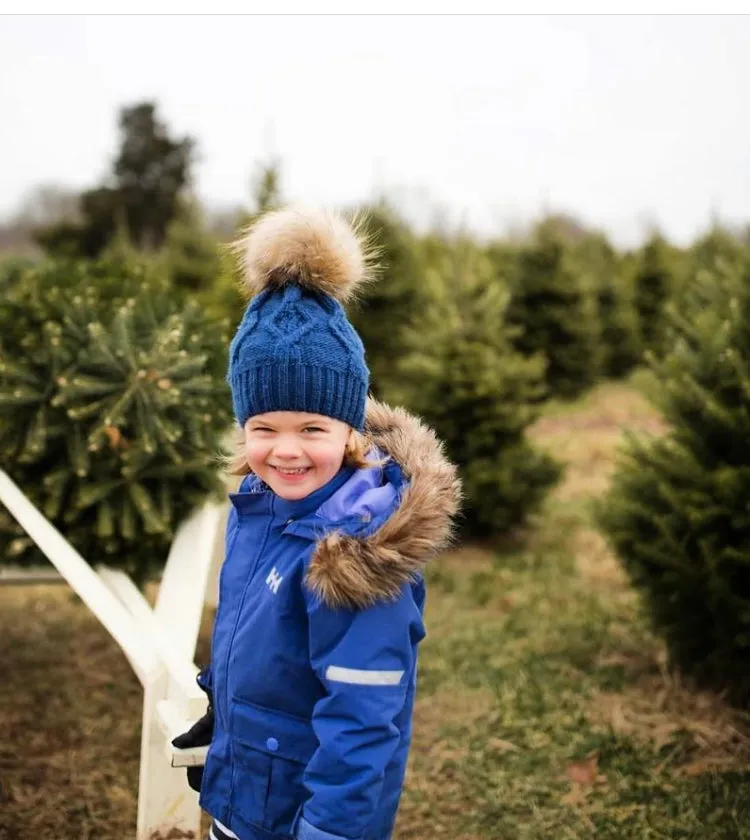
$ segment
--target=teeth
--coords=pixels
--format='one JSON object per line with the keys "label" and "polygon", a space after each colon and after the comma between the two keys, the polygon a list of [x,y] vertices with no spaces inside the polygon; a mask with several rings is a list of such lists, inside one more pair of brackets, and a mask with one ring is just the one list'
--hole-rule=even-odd
{"label": "teeth", "polygon": [[277,471],[278,471],[284,474],[301,474],[306,472],[308,468],[287,469],[285,468],[276,467]]}

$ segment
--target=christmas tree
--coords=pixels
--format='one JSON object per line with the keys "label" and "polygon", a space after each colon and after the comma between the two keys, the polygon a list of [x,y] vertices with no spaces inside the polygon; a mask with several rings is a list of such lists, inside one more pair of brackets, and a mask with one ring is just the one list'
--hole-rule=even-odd
{"label": "christmas tree", "polygon": [[[239,324],[248,302],[248,294],[243,278],[242,259],[232,243],[241,237],[242,229],[252,225],[263,213],[279,209],[283,203],[281,191],[281,173],[279,160],[272,159],[257,164],[252,181],[252,205],[250,209],[237,211],[234,228],[230,235],[225,231],[225,239],[214,253],[209,254],[208,250],[212,248],[212,243],[204,241],[200,249],[205,253],[206,267],[210,266],[211,275],[205,276],[212,281],[198,293],[197,299],[209,316],[228,321],[232,334]],[[218,263],[214,263],[214,256],[218,256]]]}
{"label": "christmas tree", "polygon": [[685,256],[686,270],[691,275],[704,270],[710,271],[721,270],[742,270],[748,262],[750,255],[748,251],[748,243],[743,241],[728,230],[716,224],[703,236],[693,243]]}
{"label": "christmas tree", "polygon": [[366,347],[371,376],[371,389],[374,395],[381,398],[386,394],[393,379],[397,361],[405,351],[404,332],[414,312],[418,310],[423,296],[423,269],[419,257],[417,241],[405,223],[385,204],[361,209],[357,212],[363,220],[363,232],[375,252],[378,269],[377,281],[364,289],[361,300],[352,305],[350,317]]}
{"label": "christmas tree", "polygon": [[604,235],[592,232],[586,234],[574,247],[574,258],[576,269],[595,298],[599,324],[599,362],[602,375],[614,378],[622,377],[631,371],[641,360],[642,354],[637,317],[633,297],[632,275],[628,270],[628,263],[620,257]]}
{"label": "christmas tree", "polygon": [[750,342],[750,277],[727,264],[723,271],[697,273],[683,293],[684,311],[669,314],[669,351],[662,360],[652,356],[652,366],[660,382],[660,405],[671,430],[664,438],[631,438],[612,483],[611,491],[599,510],[599,521],[633,581],[644,596],[656,627],[665,637],[672,663],[705,683],[728,691],[740,702],[750,697],[750,516],[750,361],[746,352]]}
{"label": "christmas tree", "polygon": [[[223,380],[227,340],[226,325],[208,322],[196,304],[178,305],[167,283],[136,264],[112,259],[94,263],[55,261],[28,270],[7,286],[0,302],[0,464],[87,560],[105,561],[125,570],[140,584],[161,567],[176,526],[211,493],[221,490],[217,461],[220,438],[231,423],[230,400]],[[0,518],[0,555],[7,562],[25,564],[39,562],[42,555],[5,512]]]}
{"label": "christmas tree", "polygon": [[195,200],[186,200],[181,203],[177,217],[168,225],[165,241],[156,258],[158,266],[169,278],[174,289],[188,296],[193,296],[197,293],[202,296],[209,295],[216,284],[222,269],[218,240],[208,231],[201,208]]}
{"label": "christmas tree", "polygon": [[669,300],[676,292],[678,269],[676,253],[660,235],[654,234],[639,252],[633,284],[635,305],[638,316],[641,344],[644,349],[660,356],[667,351],[667,331],[666,308]]}
{"label": "christmas tree", "polygon": [[575,264],[572,247],[553,225],[540,224],[531,240],[519,249],[517,266],[512,282],[512,293],[508,311],[508,320],[519,329],[514,345],[528,358],[542,352],[547,360],[546,376],[547,394],[564,398],[574,398],[593,384],[599,372],[598,343],[598,323],[595,297]]}
{"label": "christmas tree", "polygon": [[100,256],[124,227],[131,241],[141,250],[157,250],[164,242],[169,225],[178,216],[181,198],[191,179],[191,169],[195,152],[195,143],[191,137],[174,138],[158,116],[155,102],[141,102],[121,109],[119,116],[119,148],[110,172],[104,183],[82,193],[79,200],[80,221],[67,220],[36,232],[36,240],[50,255],[92,258]]}
{"label": "christmas tree", "polygon": [[513,341],[518,331],[507,324],[508,289],[497,278],[491,262],[471,243],[457,243],[452,249],[444,248],[439,260],[434,252],[423,281],[430,298],[415,314],[405,337],[410,349],[398,363],[399,384],[388,396],[422,415],[445,442],[449,456],[459,465],[465,493],[465,533],[476,536],[501,536],[527,519],[559,477],[560,467],[546,455],[534,449],[525,436],[525,429],[537,418],[537,406],[544,387],[544,360],[541,354],[527,358],[514,350]]}

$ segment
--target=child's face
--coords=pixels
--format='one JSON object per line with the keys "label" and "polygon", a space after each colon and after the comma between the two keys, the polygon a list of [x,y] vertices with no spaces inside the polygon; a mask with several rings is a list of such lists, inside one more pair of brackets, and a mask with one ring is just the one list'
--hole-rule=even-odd
{"label": "child's face", "polygon": [[304,498],[324,485],[337,474],[344,460],[345,450],[351,430],[347,424],[329,417],[301,412],[279,411],[255,415],[249,418],[244,427],[246,459],[251,470],[279,496],[287,500],[296,500]]}

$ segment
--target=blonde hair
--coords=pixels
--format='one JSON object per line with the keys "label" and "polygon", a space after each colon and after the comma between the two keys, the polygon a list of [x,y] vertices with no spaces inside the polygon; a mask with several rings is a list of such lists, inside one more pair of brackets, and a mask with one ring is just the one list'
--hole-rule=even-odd
{"label": "blonde hair", "polygon": [[[343,465],[357,468],[361,468],[382,465],[387,459],[372,460],[367,458],[367,454],[374,447],[370,436],[351,428],[344,452]],[[235,425],[233,435],[233,449],[225,454],[224,461],[226,471],[232,476],[245,476],[252,472],[247,462],[245,454],[245,437],[244,428]]]}

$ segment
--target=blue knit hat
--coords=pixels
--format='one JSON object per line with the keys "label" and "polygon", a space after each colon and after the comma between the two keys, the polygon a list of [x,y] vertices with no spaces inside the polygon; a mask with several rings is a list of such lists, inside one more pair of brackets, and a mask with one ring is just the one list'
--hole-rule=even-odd
{"label": "blue knit hat", "polygon": [[320,211],[286,209],[264,215],[242,235],[236,246],[242,257],[245,283],[253,297],[231,343],[227,380],[231,389],[235,416],[241,427],[254,414],[282,410],[311,412],[338,419],[359,430],[363,429],[369,378],[362,341],[346,317],[342,304],[367,277],[368,263],[358,232],[340,217]]}

